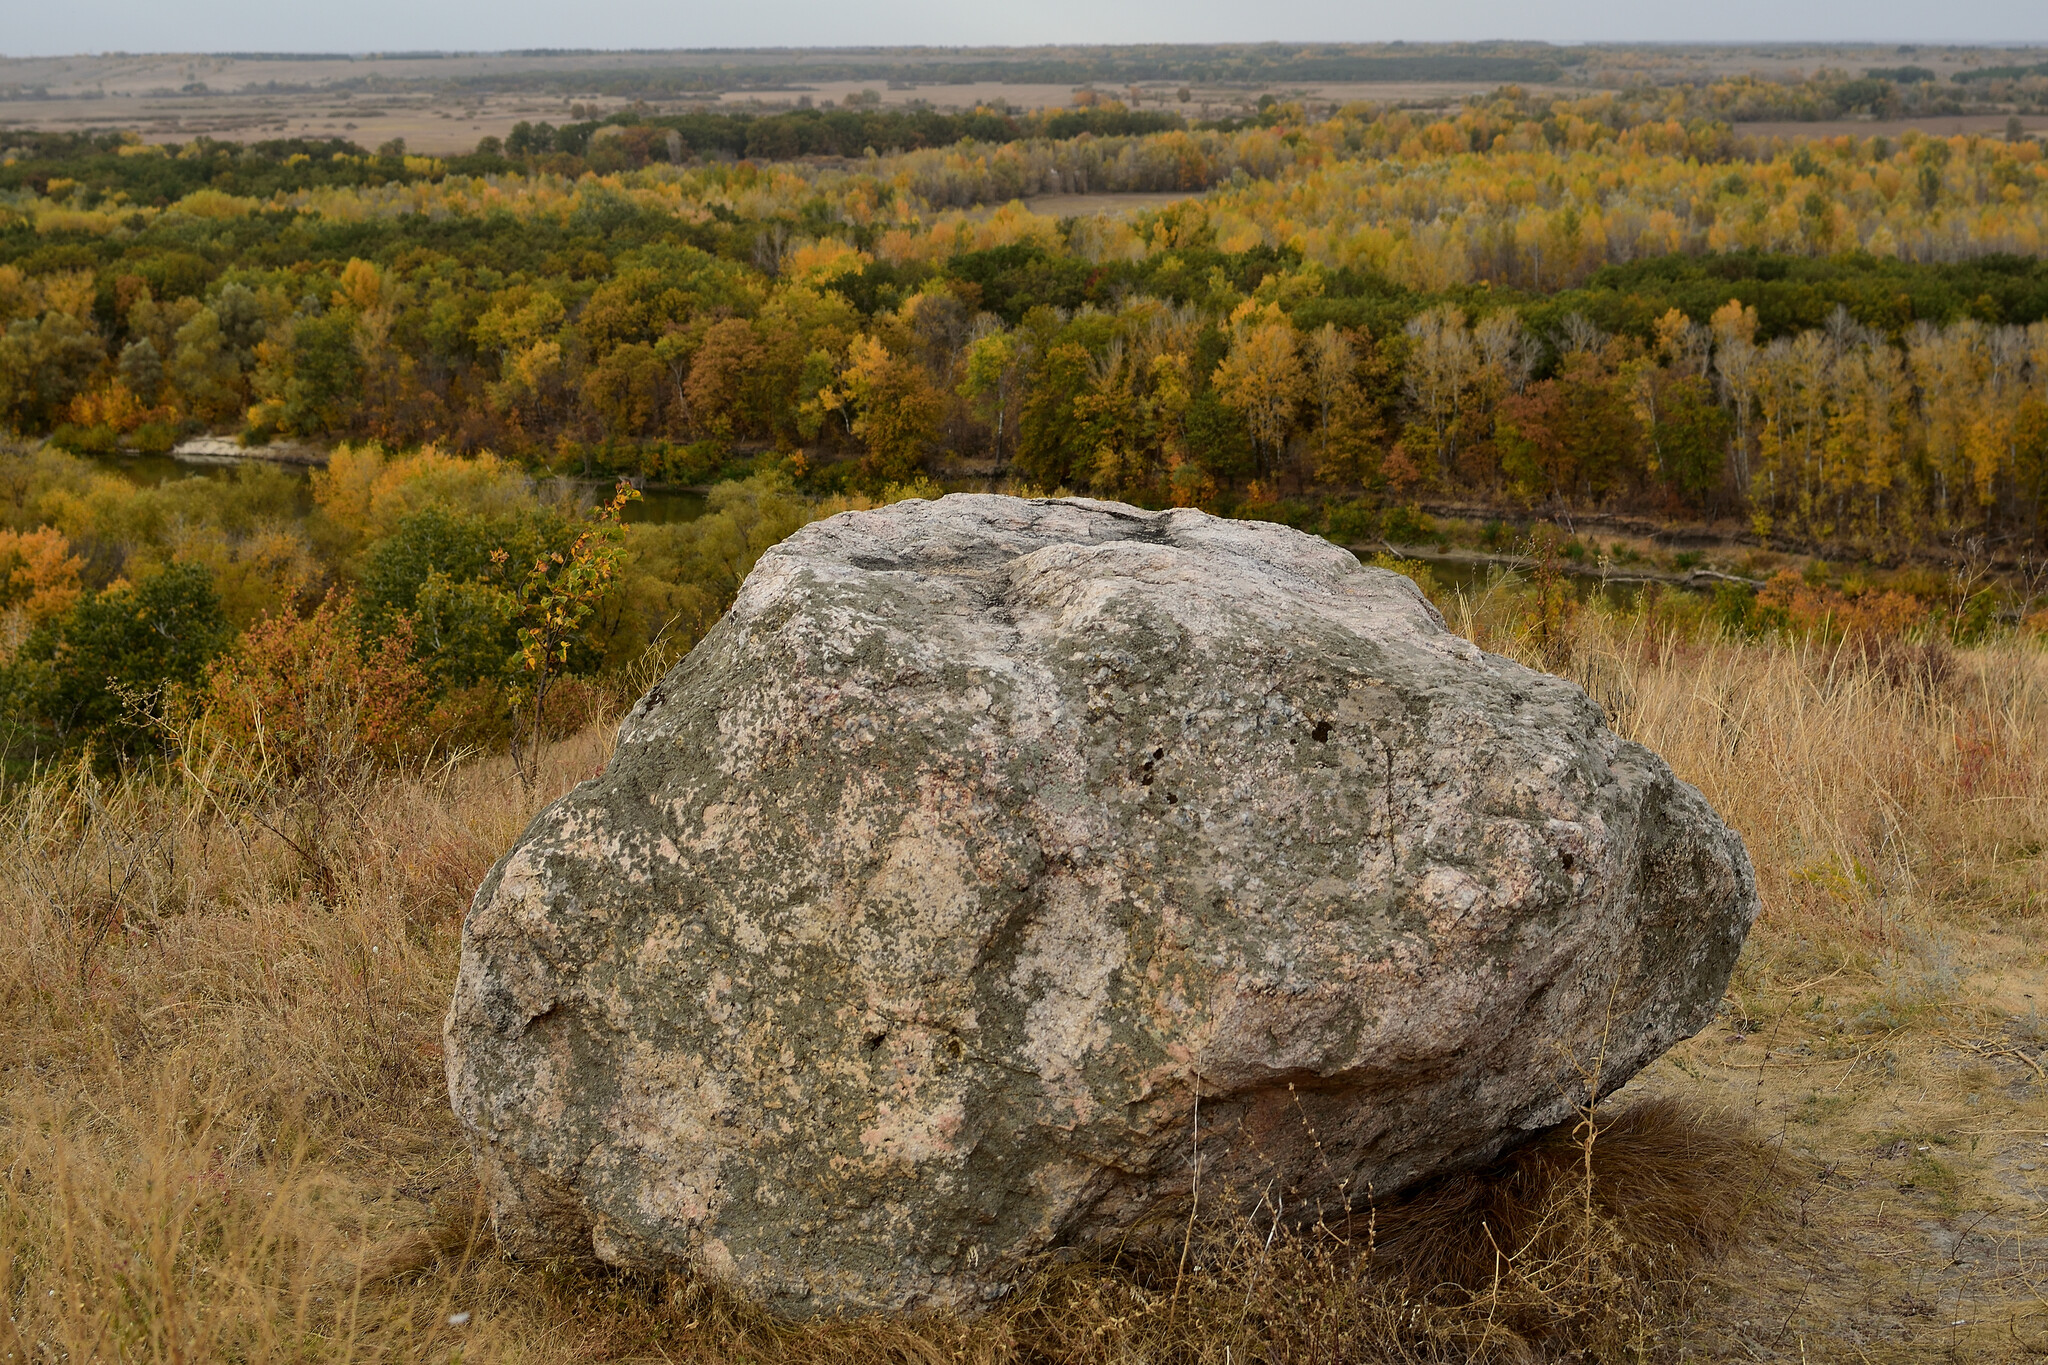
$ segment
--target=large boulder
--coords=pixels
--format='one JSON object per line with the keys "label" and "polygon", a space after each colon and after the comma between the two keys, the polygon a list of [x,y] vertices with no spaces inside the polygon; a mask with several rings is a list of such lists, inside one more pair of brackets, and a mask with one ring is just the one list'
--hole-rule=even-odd
{"label": "large boulder", "polygon": [[468,919],[446,1037],[451,1098],[484,1168],[500,1239],[516,1253],[578,1252],[620,1265],[686,1265],[784,1313],[975,1308],[1003,1294],[1036,1252],[1112,1238],[1185,1208],[1196,1178],[1212,1212],[1266,1197],[1323,1213],[1492,1156],[1615,1086],[1711,1017],[1757,904],[1743,844],[1654,754],[1613,734],[1580,688],[1481,651],[1452,633],[1409,581],[1283,526],[1087,501],[956,495],[816,522],[761,558],[728,617],[632,710],[607,769],[545,810],[481,885]]}

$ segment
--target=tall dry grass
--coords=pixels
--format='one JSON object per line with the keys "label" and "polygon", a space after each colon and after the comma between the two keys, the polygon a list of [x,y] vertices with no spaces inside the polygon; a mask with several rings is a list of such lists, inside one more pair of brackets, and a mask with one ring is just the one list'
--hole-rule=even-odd
{"label": "tall dry grass", "polygon": [[[1547,663],[1589,690],[1619,732],[1661,753],[1743,836],[1756,865],[1763,909],[1738,972],[1738,991],[1769,994],[1836,973],[1880,983],[1894,1012],[1941,998],[1969,965],[1973,939],[2028,922],[2048,901],[2048,656],[2038,643],[2020,637],[1962,651],[1931,641],[1754,642],[1703,629],[1666,629],[1638,614],[1586,608],[1576,613]],[[1486,590],[1444,597],[1449,623],[1484,647],[1542,668],[1546,663],[1524,589],[1502,579]]]}
{"label": "tall dry grass", "polygon": [[[0,1055],[9,1059],[0,1105],[0,1277],[13,1307],[3,1340],[16,1360],[357,1358],[431,1336],[433,1299],[365,1292],[451,1220],[468,1226],[472,1184],[443,1101],[439,1033],[460,917],[474,886],[536,807],[501,760],[442,764],[395,779],[365,768],[320,788],[317,816],[252,801],[246,772],[221,781],[204,761],[167,775],[102,782],[87,765],[14,791],[5,807],[0,862],[9,950],[0,956]],[[552,751],[552,791],[595,771],[608,747],[595,729]],[[462,1280],[442,1274],[439,1294],[455,1294]]]}
{"label": "tall dry grass", "polygon": [[[199,757],[158,775],[106,781],[81,768],[11,792],[0,812],[0,1248],[0,1357],[14,1361],[606,1360],[731,1361],[1223,1361],[1639,1359],[1667,1355],[1718,1302],[1707,1268],[1769,1222],[1776,1159],[1735,1121],[1699,1104],[1652,1103],[1567,1129],[1482,1176],[1411,1193],[1342,1228],[1253,1219],[1093,1261],[1050,1263],[1024,1293],[982,1322],[772,1324],[703,1286],[508,1264],[491,1249],[468,1163],[444,1102],[439,1036],[462,910],[479,878],[539,805],[601,764],[610,736],[600,725],[555,746],[534,792],[491,757],[288,789],[226,779]],[[2039,650],[2015,643],[1909,660],[1671,635],[1624,616],[1581,611],[1565,636],[1531,637],[1525,600],[1509,586],[1449,602],[1455,624],[1494,650],[1551,660],[1590,687],[1624,731],[1653,745],[1743,830],[1757,863],[1766,907],[1739,974],[1737,1008],[1760,1016],[1817,977],[1858,984],[1889,1028],[1907,1027],[2043,901],[2041,849],[2048,838],[2048,669]]]}

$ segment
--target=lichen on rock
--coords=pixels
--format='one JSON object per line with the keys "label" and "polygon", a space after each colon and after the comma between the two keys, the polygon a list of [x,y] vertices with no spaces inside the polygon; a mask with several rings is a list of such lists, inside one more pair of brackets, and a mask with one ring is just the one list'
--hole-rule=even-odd
{"label": "lichen on rock", "polygon": [[1002,1296],[1039,1252],[1116,1238],[1150,1219],[1179,1215],[1197,1177],[1212,1208],[1273,1196],[1327,1210],[1489,1158],[1585,1104],[1588,1066],[1609,1091],[1711,1017],[1757,905],[1741,840],[1650,751],[1615,736],[1579,687],[1485,653],[1453,634],[1410,582],[1287,527],[1083,500],[955,495],[838,516],[803,529],[761,559],[726,618],[630,712],[609,766],[543,812],[482,885],[469,914],[447,1034],[450,1095],[483,1166],[500,1240],[515,1252],[591,1254],[618,1265],[688,1265],[783,1313],[976,1308]]}

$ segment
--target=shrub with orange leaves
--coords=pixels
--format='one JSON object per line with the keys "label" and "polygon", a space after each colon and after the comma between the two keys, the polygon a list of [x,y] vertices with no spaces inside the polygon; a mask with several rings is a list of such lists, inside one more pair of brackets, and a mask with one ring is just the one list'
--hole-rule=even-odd
{"label": "shrub with orange leaves", "polygon": [[1789,568],[1776,574],[1756,594],[1757,621],[1786,631],[1823,640],[1881,641],[1900,638],[1925,621],[1928,611],[1926,604],[1916,597],[1893,590],[1848,594],[1830,586],[1810,584]]}
{"label": "shrub with orange leaves", "polygon": [[212,669],[202,698],[207,728],[242,758],[273,763],[292,775],[363,763],[391,764],[422,753],[432,742],[428,722],[432,701],[428,677],[414,657],[411,631],[404,621],[380,640],[367,640],[360,632],[352,598],[332,593],[308,615],[289,610],[255,624]]}
{"label": "shrub with orange leaves", "polygon": [[0,663],[11,657],[30,628],[64,614],[80,598],[82,561],[70,553],[69,541],[59,532],[47,526],[28,531],[0,530]]}
{"label": "shrub with orange leaves", "polygon": [[105,426],[119,433],[131,432],[146,422],[169,416],[169,410],[147,406],[121,381],[117,379],[107,384],[80,392],[70,403],[67,414],[71,423],[84,427]]}
{"label": "shrub with orange leaves", "polygon": [[0,530],[0,608],[21,610],[33,624],[62,614],[80,597],[82,560],[71,554],[68,540],[55,529],[45,526],[28,531]]}

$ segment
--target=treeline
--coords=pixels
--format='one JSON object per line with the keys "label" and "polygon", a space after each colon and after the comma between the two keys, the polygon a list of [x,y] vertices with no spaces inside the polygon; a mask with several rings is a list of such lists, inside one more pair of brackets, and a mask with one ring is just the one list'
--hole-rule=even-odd
{"label": "treeline", "polygon": [[[940,58],[918,50],[814,53],[794,61],[784,52],[732,52],[711,63],[497,72],[456,78],[463,87],[657,99],[728,90],[785,91],[823,82],[856,81],[935,86],[994,83],[1114,86],[1134,82],[1193,82],[1247,85],[1293,82],[1434,81],[1549,82],[1583,63],[1584,53],[1540,43],[1408,44],[1157,44],[954,52]],[[446,85],[447,80],[402,83],[383,76],[382,88]]]}
{"label": "treeline", "polygon": [[1625,100],[1602,98],[1530,108],[1523,100],[1478,101],[1452,116],[1429,120],[1402,111],[1318,125],[1286,147],[1286,167],[1268,183],[1232,184],[1209,201],[1220,240],[1290,240],[1333,264],[1362,265],[1427,288],[1480,279],[1542,291],[1580,283],[1598,267],[1660,256],[1750,250],[1820,256],[1858,251],[1913,260],[1951,260],[2000,252],[2038,256],[2048,245],[2048,171],[2039,142],[2001,138],[1837,137],[1759,148],[1738,142],[1722,122],[1632,121]]}
{"label": "treeline", "polygon": [[1975,534],[2015,547],[2038,543],[2048,444],[2048,324],[1912,323],[1895,339],[1837,307],[1820,328],[1771,335],[1754,309],[1732,299],[1700,319],[1668,307],[1643,335],[1610,332],[1564,297],[1535,308],[1434,303],[1268,252],[1170,252],[1120,271],[1120,289],[1103,289],[1085,264],[1027,243],[961,255],[940,271],[832,270],[833,260],[776,277],[695,247],[666,243],[629,252],[599,280],[463,282],[445,261],[417,255],[401,268],[353,258],[329,279],[298,273],[299,297],[254,276],[163,304],[132,276],[112,355],[92,325],[89,275],[15,282],[34,319],[10,323],[0,358],[0,401],[19,424],[55,423],[59,443],[79,450],[166,446],[181,427],[240,421],[252,437],[346,435],[520,454],[535,467],[705,480],[742,444],[770,445],[828,463],[839,486],[875,488],[959,465],[1142,502],[1219,506],[1331,497],[1399,503],[1446,493],[1540,508],[1634,507],[1674,515],[1740,515],[1779,539],[1879,554]]}
{"label": "treeline", "polygon": [[[1960,71],[1945,79],[1930,69],[1911,65],[1854,72],[1826,68],[1792,76],[1753,74],[1705,76],[1665,72],[1641,79],[1623,63],[1615,71],[1588,67],[1628,55],[1527,45],[1507,51],[1485,45],[1438,53],[1270,47],[1212,60],[1180,58],[1170,48],[1155,57],[1013,63],[809,63],[506,73],[456,78],[460,86],[583,95],[592,92],[623,101],[674,99],[732,90],[782,94],[819,82],[856,81],[939,87],[985,82],[1096,85],[1111,93],[1128,84],[1168,82],[1246,86],[1357,82],[1444,81],[1542,85],[1580,76],[1596,86],[1614,80],[1633,98],[1655,101],[1677,117],[1740,121],[1831,120],[1860,115],[1891,118],[2038,107],[2048,98],[2048,64],[2001,65]],[[441,84],[379,77],[338,83],[364,92]]]}
{"label": "treeline", "polygon": [[1889,119],[2008,108],[2015,100],[2026,105],[2048,90],[2048,82],[2026,82],[2016,71],[2012,77],[1971,83],[1972,73],[1960,73],[1951,81],[1940,80],[1932,70],[1915,67],[1868,69],[1861,75],[1825,69],[1803,78],[1783,79],[1753,74],[1684,81],[1630,92],[1662,97],[1671,113],[1683,118],[1715,118],[1733,121],[1835,120],[1858,115]]}
{"label": "treeline", "polygon": [[[1438,113],[1355,105],[1314,120],[1298,105],[1269,101],[1252,118],[1186,126],[1178,112],[1128,110],[1116,102],[1026,115],[989,107],[959,114],[871,107],[658,116],[641,106],[563,124],[529,123],[463,157],[410,156],[399,139],[368,150],[347,141],[297,139],[145,145],[132,133],[0,132],[0,196],[46,198],[66,209],[117,213],[106,229],[204,190],[332,212],[345,208],[313,197],[332,190],[442,186],[457,209],[474,202],[479,182],[523,196],[507,179],[645,173],[637,189],[671,179],[680,198],[701,200],[723,187],[690,182],[702,161],[773,162],[799,195],[845,193],[849,171],[931,208],[964,207],[1046,192],[1203,189],[1237,180],[1248,225],[1274,243],[1296,230],[1369,225],[1381,230],[1356,244],[1365,252],[1396,239],[1471,238],[1475,226],[1497,226],[1516,239],[1542,235],[1549,225],[1520,223],[1557,212],[1567,271],[1680,250],[1773,249],[1825,254],[1856,247],[1932,260],[1985,248],[1988,235],[2005,233],[2007,250],[2037,249],[2041,145],[2026,138],[1841,137],[1795,145],[1743,135],[1729,119],[1754,113],[1743,100],[1767,84],[1747,80],[1562,99],[1510,87]],[[1482,245],[1498,259],[1527,255],[1534,288],[1572,282],[1543,276],[1550,244],[1499,239]],[[1496,266],[1477,256],[1455,270],[1486,278]],[[408,211],[411,200],[387,195],[382,202]]]}
{"label": "treeline", "polygon": [[801,109],[778,114],[720,113],[653,115],[634,108],[600,119],[515,124],[507,138],[485,137],[471,154],[433,157],[408,154],[402,138],[369,149],[344,139],[281,138],[238,144],[202,137],[180,144],[145,144],[131,132],[0,131],[0,191],[52,197],[80,208],[136,206],[162,208],[203,189],[254,200],[318,189],[403,185],[528,173],[575,176],[717,160],[787,161],[806,157],[851,160],[961,144],[985,147],[1024,142],[1067,143],[1082,137],[1126,140],[1186,127],[1179,113],[1135,111],[1114,103],[1098,107],[1030,112],[984,109],[956,115],[921,109]]}
{"label": "treeline", "polygon": [[181,144],[146,144],[130,132],[64,132],[0,130],[0,193],[45,196],[80,207],[130,205],[162,208],[206,188],[250,199],[320,187],[362,187],[435,180],[450,174],[486,174],[512,168],[502,157],[446,158],[407,157],[401,144],[389,144],[381,154],[344,139],[285,138],[241,144],[200,137]]}
{"label": "treeline", "polygon": [[[1993,139],[1836,139],[1718,166],[1694,155],[1721,131],[1639,122],[1614,98],[1539,104],[1511,92],[1438,119],[1368,111],[1311,125],[1277,105],[1266,127],[907,153],[855,172],[794,165],[661,166],[607,177],[456,177],[243,198],[209,186],[162,209],[41,197],[0,209],[0,422],[75,450],[158,449],[197,429],[498,452],[536,468],[702,482],[744,447],[804,451],[812,486],[867,488],[963,467],[1156,502],[1405,501],[1440,492],[1553,507],[1635,506],[1688,515],[1739,515],[1775,536],[1881,552],[1963,536],[2039,540],[2037,326],[2048,313],[2048,270],[2036,249],[2048,203],[2038,145]],[[1121,220],[934,211],[933,195],[1014,175],[1099,187],[1216,178],[1230,183],[1210,196]],[[1850,489],[1841,471],[1857,441],[1870,448]]]}
{"label": "treeline", "polygon": [[2035,77],[2048,78],[2048,61],[2022,65],[2001,65],[1972,69],[1956,73],[1952,78],[1958,84],[1990,82],[2020,81]]}
{"label": "treeline", "polygon": [[1178,113],[1134,111],[1120,105],[1024,113],[982,108],[956,115],[925,109],[801,109],[773,114],[695,112],[678,115],[655,115],[636,109],[556,127],[546,123],[516,123],[499,150],[513,158],[538,157],[551,152],[588,157],[599,170],[638,169],[653,161],[721,157],[777,161],[808,157],[859,158],[878,153],[950,146],[957,143],[1000,144],[1031,140],[1066,140],[1082,136],[1127,137],[1182,129],[1186,124]]}

